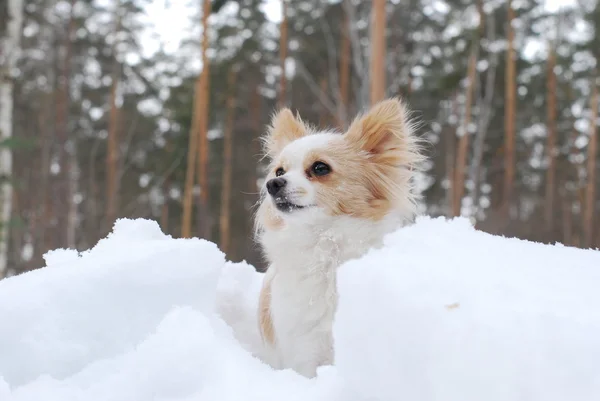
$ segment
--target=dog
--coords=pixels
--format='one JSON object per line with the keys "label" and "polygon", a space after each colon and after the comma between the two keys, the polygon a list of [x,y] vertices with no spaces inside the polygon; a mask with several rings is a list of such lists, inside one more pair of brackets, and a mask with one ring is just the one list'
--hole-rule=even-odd
{"label": "dog", "polygon": [[255,218],[256,235],[268,264],[259,301],[258,321],[260,333],[267,353],[267,362],[276,369],[291,369],[306,377],[315,377],[319,366],[334,364],[332,329],[337,302],[336,271],[341,264],[364,254],[370,249],[382,246],[385,235],[414,220],[417,200],[412,179],[423,157],[407,108],[400,99],[392,98],[379,103],[353,121],[346,132],[319,131],[285,108],[274,114],[263,141],[265,153],[270,162]]}

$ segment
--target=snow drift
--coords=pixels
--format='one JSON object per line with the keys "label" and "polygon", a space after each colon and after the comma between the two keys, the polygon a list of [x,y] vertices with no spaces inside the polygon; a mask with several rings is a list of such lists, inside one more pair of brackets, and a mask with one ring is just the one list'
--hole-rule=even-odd
{"label": "snow drift", "polygon": [[35,401],[262,400],[422,400],[529,400],[600,400],[600,252],[544,245],[489,235],[472,229],[467,220],[421,219],[414,225],[387,236],[384,247],[343,265],[339,272],[339,308],[334,327],[336,366],[320,368],[317,378],[310,380],[289,371],[275,371],[261,362],[255,312],[262,276],[245,263],[230,263],[213,243],[197,239],[172,239],[161,232],[156,223],[145,220],[119,220],[112,233],[87,252],[59,250],[46,254],[46,268],[0,281],[0,401]]}

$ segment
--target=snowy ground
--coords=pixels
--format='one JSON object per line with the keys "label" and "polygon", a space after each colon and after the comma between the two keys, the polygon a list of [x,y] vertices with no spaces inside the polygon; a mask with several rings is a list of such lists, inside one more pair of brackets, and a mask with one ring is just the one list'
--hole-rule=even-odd
{"label": "snowy ground", "polygon": [[288,371],[274,371],[251,354],[261,352],[253,313],[262,277],[246,264],[230,264],[214,244],[200,240],[172,239],[162,234],[155,222],[140,220],[119,220],[112,234],[87,253],[60,250],[47,254],[47,268],[0,281],[0,401],[148,401],[152,400],[211,401],[325,400],[332,401],[403,400],[509,401],[600,400],[600,252],[544,245],[492,236],[474,230],[466,220],[422,219],[415,225],[388,236],[385,247],[341,267],[339,277],[340,303],[334,329],[337,366],[321,368],[317,379],[309,380]]}

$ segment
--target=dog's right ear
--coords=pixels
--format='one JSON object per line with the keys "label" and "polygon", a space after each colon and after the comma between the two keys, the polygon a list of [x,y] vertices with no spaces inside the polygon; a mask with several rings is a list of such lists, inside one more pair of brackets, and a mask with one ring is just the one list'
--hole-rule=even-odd
{"label": "dog's right ear", "polygon": [[407,121],[405,108],[399,99],[391,98],[380,102],[374,105],[365,115],[357,117],[350,126],[346,134],[346,138],[352,143],[360,149],[372,155],[380,156],[391,151],[401,150],[410,133],[410,126]]}
{"label": "dog's right ear", "polygon": [[280,153],[286,145],[295,140],[307,135],[308,129],[302,121],[299,116],[294,116],[289,108],[283,108],[273,116],[269,127],[267,133],[263,139],[265,151],[266,155],[272,159]]}

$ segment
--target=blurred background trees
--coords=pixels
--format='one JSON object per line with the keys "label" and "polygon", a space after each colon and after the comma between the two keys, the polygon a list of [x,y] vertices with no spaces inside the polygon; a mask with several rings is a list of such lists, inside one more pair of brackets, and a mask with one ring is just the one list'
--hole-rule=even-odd
{"label": "blurred background trees", "polygon": [[[62,246],[86,250],[109,232],[116,218],[147,218],[157,220],[165,232],[175,236],[201,236],[217,242],[232,260],[245,259],[259,267],[263,265],[251,235],[253,210],[263,174],[258,139],[276,106],[288,105],[313,124],[344,129],[355,114],[382,97],[399,95],[407,101],[420,122],[417,133],[428,140],[429,163],[416,184],[423,193],[421,212],[436,216],[466,215],[484,231],[538,241],[582,247],[600,247],[600,186],[598,138],[598,61],[600,57],[600,3],[596,0],[549,1],[541,0],[388,0],[291,0],[192,0],[186,9],[191,13],[172,18],[173,0],[7,0],[0,3],[0,164],[2,179],[0,247],[0,274],[14,274],[43,266],[43,253]],[[181,39],[176,46],[162,39],[156,24],[165,25]],[[165,11],[164,17],[148,17],[151,8]]]}

